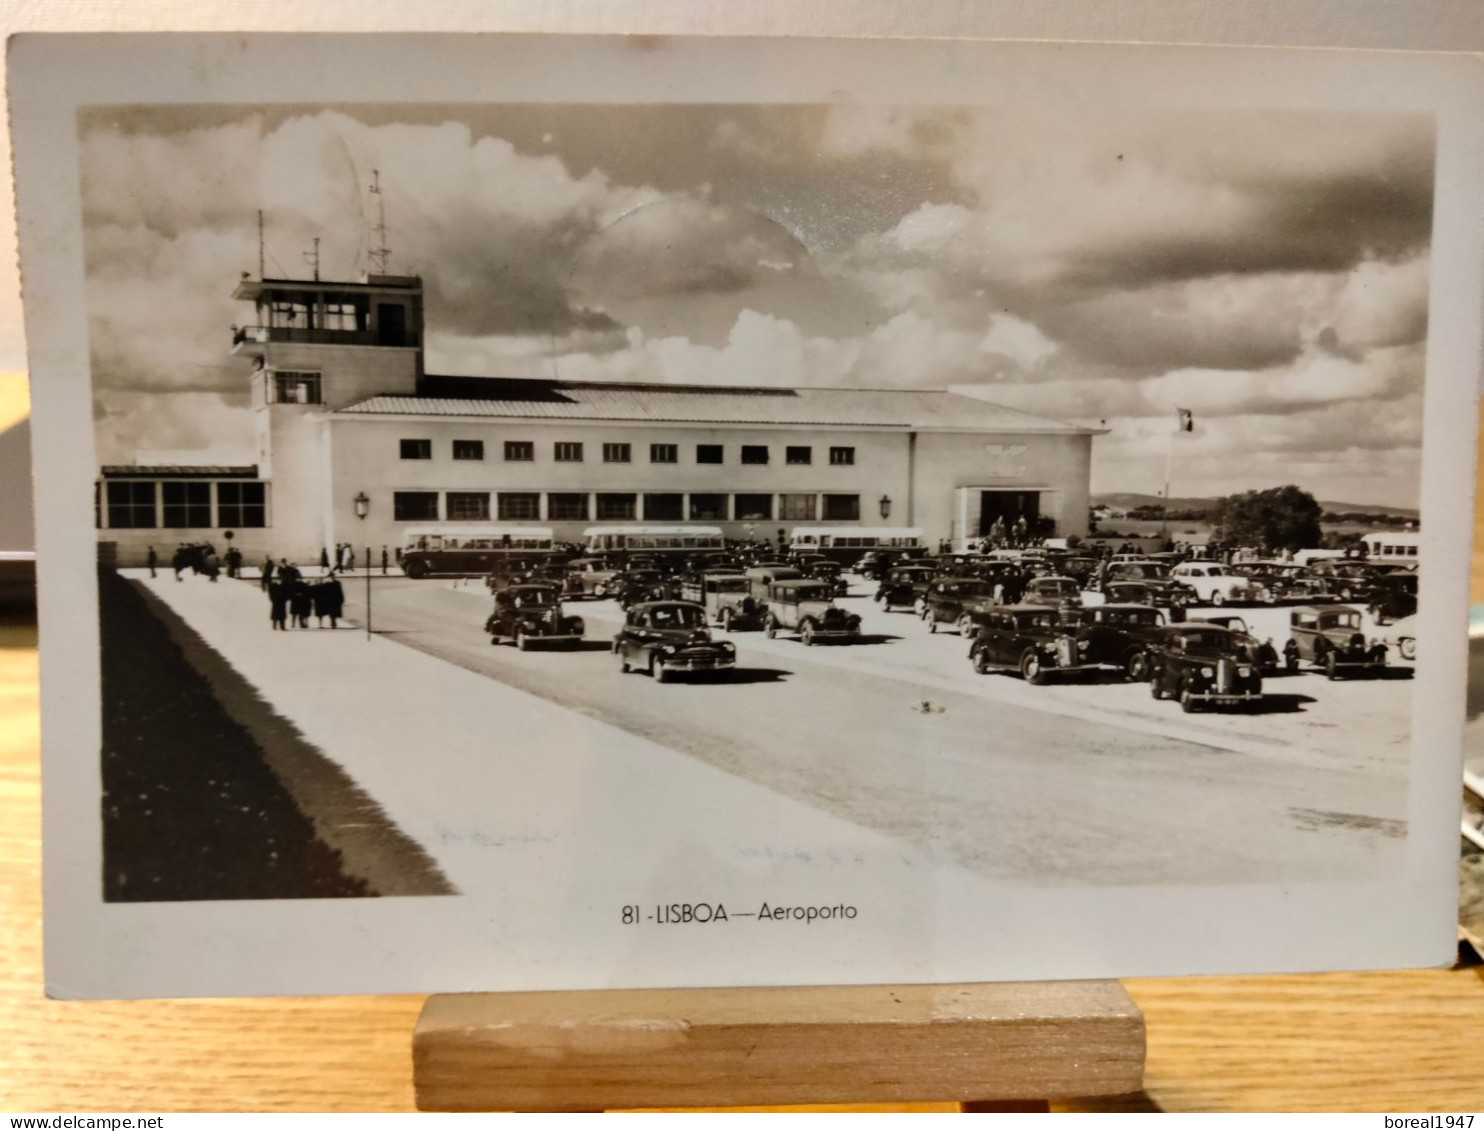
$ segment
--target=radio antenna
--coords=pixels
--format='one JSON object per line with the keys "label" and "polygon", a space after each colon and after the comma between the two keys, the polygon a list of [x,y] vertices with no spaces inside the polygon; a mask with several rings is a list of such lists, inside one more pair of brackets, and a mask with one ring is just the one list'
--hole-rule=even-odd
{"label": "radio antenna", "polygon": [[265,248],[264,225],[264,212],[260,208],[257,213],[259,264],[259,280],[265,279]]}
{"label": "radio antenna", "polygon": [[391,250],[387,245],[385,211],[383,193],[379,181],[379,170],[374,169],[369,192],[376,198],[377,208],[377,222],[374,230],[376,246],[369,248],[367,254],[370,269],[375,273],[388,275]]}
{"label": "radio antenna", "polygon": [[319,248],[320,242],[320,237],[313,238],[313,247],[312,251],[303,253],[303,258],[312,266],[313,274],[313,281],[320,282],[320,253]]}

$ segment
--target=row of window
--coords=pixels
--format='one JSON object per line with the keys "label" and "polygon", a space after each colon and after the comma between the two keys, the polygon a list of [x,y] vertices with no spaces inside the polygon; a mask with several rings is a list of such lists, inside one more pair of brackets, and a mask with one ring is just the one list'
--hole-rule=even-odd
{"label": "row of window", "polygon": [[[404,460],[432,460],[434,443],[429,439],[400,439],[400,457]],[[485,441],[454,439],[452,443],[452,459],[462,461],[481,461],[485,459]],[[532,462],[535,458],[535,443],[530,441],[504,441],[504,460],[512,462]],[[583,462],[585,458],[584,442],[556,441],[553,446],[553,457],[556,462]],[[680,445],[671,443],[649,444],[649,462],[659,464],[677,464],[680,460]],[[621,443],[602,443],[602,461],[606,463],[633,463],[633,444]],[[768,465],[772,454],[768,445],[740,445],[740,462],[745,465]],[[721,464],[725,462],[725,446],[720,444],[696,444],[694,461],[699,464]],[[809,446],[785,446],[785,461],[788,465],[807,466],[813,463],[813,448]],[[829,463],[833,466],[853,466],[855,462],[855,447],[833,445],[829,450]]]}
{"label": "row of window", "polygon": [[442,514],[439,491],[398,491],[393,496],[394,519],[398,521],[552,521],[738,521],[859,521],[861,496],[854,494],[645,493],[631,492],[546,492],[543,514],[542,492],[442,492]]}
{"label": "row of window", "polygon": [[217,481],[169,481],[128,480],[107,482],[94,519],[101,528],[106,511],[107,527],[115,529],[166,529],[261,528],[267,526],[267,490],[264,482]]}

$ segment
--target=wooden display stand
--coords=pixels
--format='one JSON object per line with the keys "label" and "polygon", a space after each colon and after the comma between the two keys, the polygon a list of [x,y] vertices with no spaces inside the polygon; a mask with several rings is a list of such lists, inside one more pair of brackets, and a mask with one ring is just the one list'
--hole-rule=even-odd
{"label": "wooden display stand", "polygon": [[1039,983],[557,992],[437,995],[426,1000],[412,1042],[417,1106],[424,1111],[544,1110],[942,1101],[1005,1102],[1136,1093],[1141,1087],[1146,1042],[1142,1014],[1120,984],[1113,981]]}

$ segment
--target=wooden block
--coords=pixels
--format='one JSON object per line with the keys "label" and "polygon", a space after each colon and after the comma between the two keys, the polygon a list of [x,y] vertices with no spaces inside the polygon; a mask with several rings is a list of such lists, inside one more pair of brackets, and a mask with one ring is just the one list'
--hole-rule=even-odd
{"label": "wooden block", "polygon": [[1117,981],[920,986],[802,987],[436,995],[427,999],[415,1030],[413,1053],[417,1106],[426,1111],[548,1110],[934,1101],[1002,1101],[1123,1094],[1141,1088],[1145,1049],[1143,1015]]}

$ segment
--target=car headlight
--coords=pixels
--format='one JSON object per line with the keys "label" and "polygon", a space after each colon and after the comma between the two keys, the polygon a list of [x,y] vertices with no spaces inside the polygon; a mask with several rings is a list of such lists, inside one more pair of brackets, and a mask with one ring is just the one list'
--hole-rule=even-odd
{"label": "car headlight", "polygon": [[1047,642],[1042,642],[1040,645],[1041,650],[1047,653],[1055,653],[1055,643],[1049,641]]}
{"label": "car headlight", "polygon": [[1200,674],[1205,678],[1213,678],[1215,674],[1214,668],[1209,667],[1202,667],[1200,670]]}
{"label": "car headlight", "polygon": [[735,646],[730,642],[722,642],[721,648],[725,653],[730,654],[735,653]]}
{"label": "car headlight", "polygon": [[1242,666],[1237,669],[1239,678],[1249,678],[1252,674],[1252,670],[1250,667]]}
{"label": "car headlight", "polygon": [[674,654],[677,650],[676,646],[671,644],[666,644],[661,646],[660,650],[663,654],[670,655]]}
{"label": "car headlight", "polygon": [[585,633],[585,623],[581,618],[575,617],[570,621],[572,632],[580,635]]}
{"label": "car headlight", "polygon": [[1091,643],[1087,640],[1083,639],[1078,641],[1077,646],[1079,653],[1086,653],[1089,649]]}

